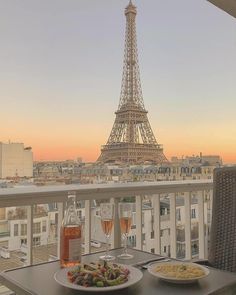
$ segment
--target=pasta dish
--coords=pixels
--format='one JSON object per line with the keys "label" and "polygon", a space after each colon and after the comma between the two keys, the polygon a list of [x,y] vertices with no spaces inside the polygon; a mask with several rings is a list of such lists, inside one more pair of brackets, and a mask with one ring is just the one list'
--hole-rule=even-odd
{"label": "pasta dish", "polygon": [[183,279],[196,279],[205,276],[205,271],[200,266],[193,264],[161,264],[156,266],[153,270],[153,271],[158,273],[163,276],[170,278]]}

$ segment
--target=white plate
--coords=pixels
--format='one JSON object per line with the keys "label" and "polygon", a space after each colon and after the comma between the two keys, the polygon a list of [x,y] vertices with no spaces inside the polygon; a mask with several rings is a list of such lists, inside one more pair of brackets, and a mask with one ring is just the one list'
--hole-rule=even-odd
{"label": "white plate", "polygon": [[85,287],[78,285],[72,283],[68,281],[67,274],[69,270],[74,268],[75,267],[66,268],[58,270],[54,275],[54,280],[55,278],[56,282],[65,287],[67,287],[73,289],[84,291],[94,292],[98,292],[111,291],[125,288],[130,286],[136,283],[141,280],[143,275],[141,271],[138,269],[128,265],[118,264],[116,264],[122,266],[125,268],[129,269],[130,273],[128,277],[128,281],[122,284],[114,286],[102,287]]}
{"label": "white plate", "polygon": [[[168,282],[170,282],[180,284],[186,284],[195,282],[199,279],[206,277],[209,273],[210,272],[209,269],[201,265],[194,263],[171,261],[173,262],[168,262],[162,263],[160,262],[151,264],[148,268],[148,272],[152,275]],[[156,270],[155,270],[157,266],[166,265],[174,265],[182,265],[197,266],[203,270],[204,271],[204,275],[194,278],[181,278],[169,277],[157,272]]]}

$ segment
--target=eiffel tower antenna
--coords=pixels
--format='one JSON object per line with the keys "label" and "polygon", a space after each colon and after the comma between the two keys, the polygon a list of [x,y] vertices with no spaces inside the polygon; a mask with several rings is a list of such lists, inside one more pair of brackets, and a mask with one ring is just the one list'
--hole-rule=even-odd
{"label": "eiffel tower antenna", "polygon": [[168,161],[163,152],[162,145],[158,144],[152,130],[147,116],[147,112],[144,106],[139,69],[137,44],[136,33],[136,25],[135,21],[137,13],[137,9],[130,0],[129,5],[125,8],[126,24],[126,33],[123,72],[122,83],[119,106],[117,111],[115,112],[116,116],[115,121],[106,145],[102,146],[101,154],[97,161],[104,163],[118,163],[137,164],[146,162],[146,161],[158,164],[163,163]]}

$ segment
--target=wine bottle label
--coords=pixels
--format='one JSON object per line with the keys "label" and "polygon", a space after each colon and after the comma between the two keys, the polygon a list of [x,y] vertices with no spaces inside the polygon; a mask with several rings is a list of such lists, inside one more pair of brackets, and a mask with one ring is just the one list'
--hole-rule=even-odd
{"label": "wine bottle label", "polygon": [[80,238],[78,239],[70,239],[69,242],[69,260],[72,261],[76,260],[79,261],[81,260],[81,240]]}

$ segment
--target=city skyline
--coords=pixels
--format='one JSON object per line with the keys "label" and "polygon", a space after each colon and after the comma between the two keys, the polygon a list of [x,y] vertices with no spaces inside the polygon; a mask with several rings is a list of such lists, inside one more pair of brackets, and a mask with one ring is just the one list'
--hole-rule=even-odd
{"label": "city skyline", "polygon": [[[0,52],[2,67],[0,75],[3,84],[0,91],[2,104],[0,121],[2,128],[0,141],[22,142],[33,147],[35,160],[56,160],[80,157],[87,161],[95,161],[100,153],[100,147],[107,139],[119,101],[124,44],[125,21],[123,11],[127,4],[128,0],[114,1],[103,0],[98,3],[91,0],[83,1],[37,1],[33,3],[27,0],[20,4],[13,1],[3,1],[0,5],[0,32],[3,42]],[[137,0],[133,3],[138,7],[137,24],[137,32],[142,89],[145,103],[153,130],[158,142],[164,145],[164,150],[167,157],[197,154],[220,154],[226,163],[236,163],[236,141],[234,127],[236,123],[234,112],[236,106],[234,81],[236,64],[235,54],[236,26],[235,20],[206,1],[183,0],[176,3],[169,1],[161,2],[152,0],[148,2]]]}

